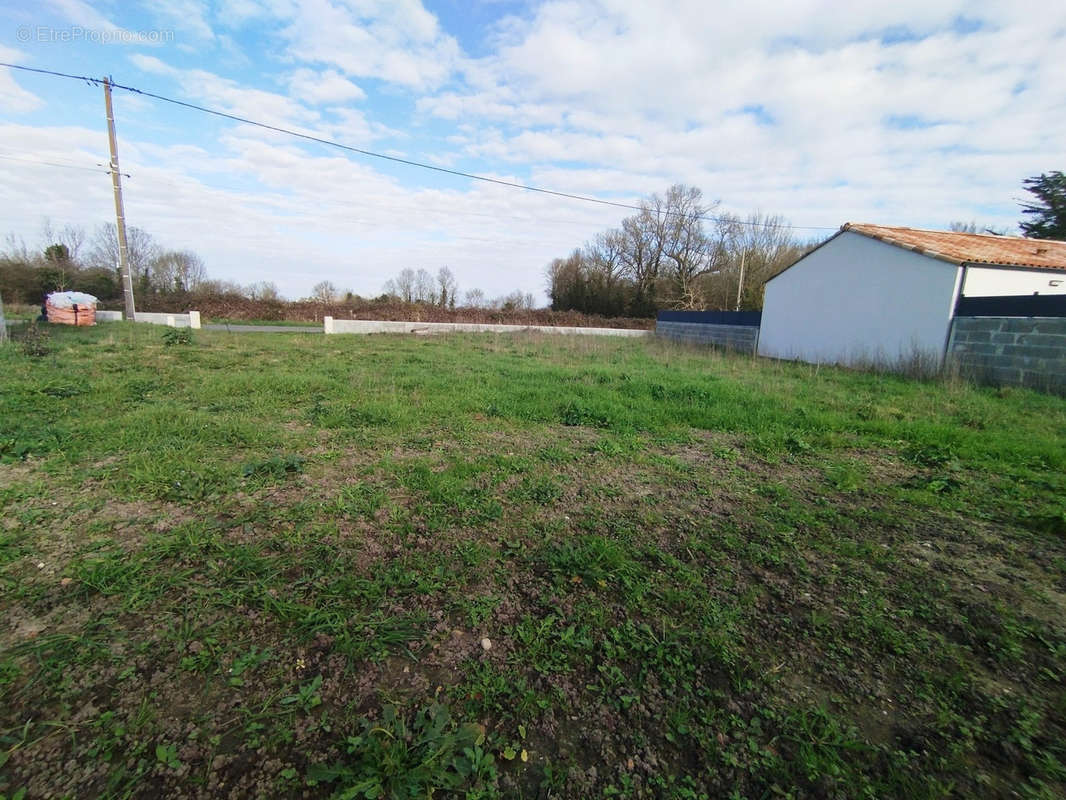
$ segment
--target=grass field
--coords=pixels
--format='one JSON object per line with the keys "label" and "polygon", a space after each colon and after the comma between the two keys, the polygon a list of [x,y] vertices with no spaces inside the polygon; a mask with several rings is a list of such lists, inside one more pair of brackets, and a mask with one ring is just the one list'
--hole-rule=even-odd
{"label": "grass field", "polygon": [[649,341],[526,336],[422,338],[194,333],[191,343],[156,327],[120,323],[89,329],[51,329],[47,355],[30,357],[18,343],[0,350],[0,797],[119,797],[543,797],[803,798],[1063,797],[1066,780],[1066,400],[1022,390],[997,390],[757,361]]}
{"label": "grass field", "polygon": [[41,312],[41,305],[34,306],[23,304],[15,304],[5,303],[3,308],[4,316],[7,321],[20,320],[30,320],[36,318]]}

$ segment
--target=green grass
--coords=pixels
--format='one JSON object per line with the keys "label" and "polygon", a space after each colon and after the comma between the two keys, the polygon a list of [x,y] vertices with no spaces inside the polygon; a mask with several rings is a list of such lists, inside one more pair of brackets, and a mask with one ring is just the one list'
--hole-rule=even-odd
{"label": "green grass", "polygon": [[17,304],[5,303],[3,307],[4,316],[8,321],[17,320],[31,320],[36,318],[41,312],[41,305]]}
{"label": "green grass", "polygon": [[188,342],[169,342],[158,328],[120,323],[90,329],[50,328],[46,355],[33,358],[16,342],[0,356],[0,796],[50,796],[587,797],[1061,797],[1066,784],[1066,400],[1025,390],[994,390],[727,356],[653,341],[528,336],[292,337],[196,332]]}

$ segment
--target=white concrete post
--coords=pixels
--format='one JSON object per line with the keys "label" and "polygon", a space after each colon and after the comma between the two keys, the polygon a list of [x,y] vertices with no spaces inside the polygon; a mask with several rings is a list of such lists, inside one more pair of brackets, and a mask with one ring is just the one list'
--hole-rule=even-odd
{"label": "white concrete post", "polygon": [[324,316],[323,322],[324,324],[324,334],[334,334],[334,321],[332,316]]}
{"label": "white concrete post", "polygon": [[167,315],[165,319],[165,324],[169,327],[176,327],[176,323],[174,315]]}
{"label": "white concrete post", "polygon": [[189,327],[192,329],[201,329],[201,320],[199,311],[188,311],[189,321]]}

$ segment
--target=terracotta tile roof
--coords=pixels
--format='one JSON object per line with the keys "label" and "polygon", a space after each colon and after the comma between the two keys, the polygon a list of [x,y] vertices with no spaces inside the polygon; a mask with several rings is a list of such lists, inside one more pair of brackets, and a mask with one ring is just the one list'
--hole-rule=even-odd
{"label": "terracotta tile roof", "polygon": [[854,232],[955,264],[990,264],[1066,270],[1066,242],[1003,236],[926,230],[903,227],[893,227],[862,223],[845,223],[840,230]]}

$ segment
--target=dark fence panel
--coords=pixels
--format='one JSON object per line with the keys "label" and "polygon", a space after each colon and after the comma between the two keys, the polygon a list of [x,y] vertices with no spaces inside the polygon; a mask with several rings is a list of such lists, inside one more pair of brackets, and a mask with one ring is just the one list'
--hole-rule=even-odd
{"label": "dark fence panel", "polygon": [[660,310],[657,316],[657,322],[678,322],[715,325],[728,325],[758,327],[761,323],[761,311],[728,312],[724,311],[694,311]]}
{"label": "dark fence panel", "polygon": [[1066,317],[1066,295],[1024,295],[1018,296],[960,297],[956,306],[956,316],[963,317]]}

